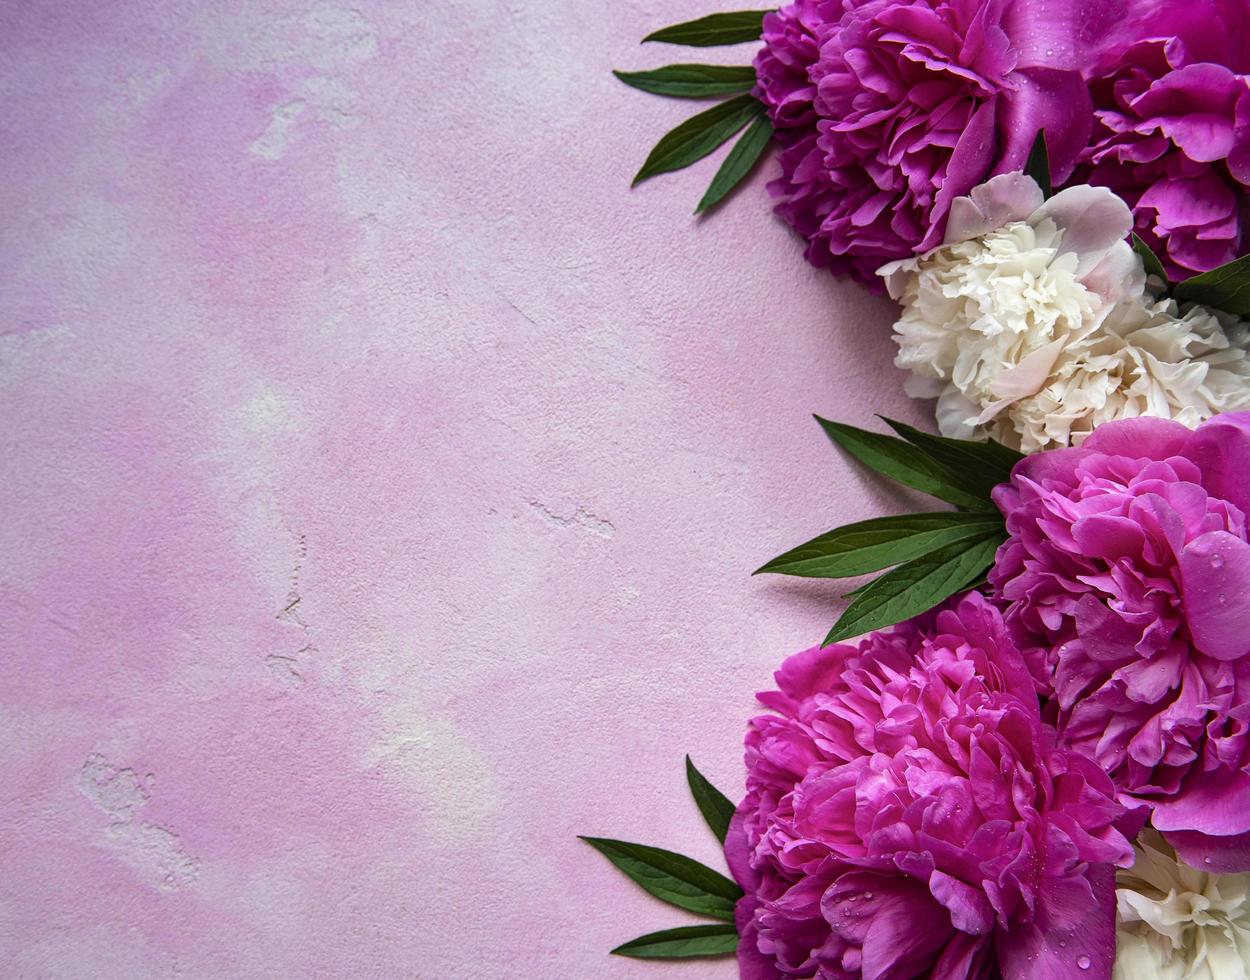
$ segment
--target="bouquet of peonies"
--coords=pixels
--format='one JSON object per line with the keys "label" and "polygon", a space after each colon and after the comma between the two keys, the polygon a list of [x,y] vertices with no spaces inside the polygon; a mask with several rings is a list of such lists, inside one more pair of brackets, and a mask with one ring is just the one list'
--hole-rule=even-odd
{"label": "bouquet of peonies", "polygon": [[1250,257],[1250,0],[800,0],[778,11],[718,14],[658,31],[646,40],[700,46],[764,40],[752,67],[684,64],[617,75],[642,90],[674,97],[728,97],[664,136],[637,179],[689,166],[741,132],[699,206],[702,212],[720,203],[771,145],[778,146],[777,213],[806,240],[808,260],[887,292],[902,308],[893,332],[909,395],[934,400],[938,436],[889,420],[890,436],[820,419],[832,441],[860,464],[950,507],[845,525],[775,558],[761,572],[837,579],[866,577],[822,645],[785,660],[746,735],[747,796],[736,806],[686,762],[692,794],[723,847],[732,879],[671,851],[597,837],[586,839],[652,895],[718,921],[639,937],[613,952],[663,959],[734,953],[747,980],[1032,980],[1250,980]]}

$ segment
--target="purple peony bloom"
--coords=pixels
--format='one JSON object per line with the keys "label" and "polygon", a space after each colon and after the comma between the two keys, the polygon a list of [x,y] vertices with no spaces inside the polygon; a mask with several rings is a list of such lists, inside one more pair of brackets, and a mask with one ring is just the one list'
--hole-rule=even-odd
{"label": "purple peony bloom", "polygon": [[1137,22],[1140,41],[1105,55],[1090,72],[1096,122],[1090,147],[1083,155],[1082,180],[1110,187],[1134,208],[1138,233],[1157,251],[1172,279],[1181,279],[1231,261],[1249,248],[1250,194],[1250,3],[1242,0],[1154,0]]}
{"label": "purple peony bloom", "polygon": [[[770,189],[782,199],[777,212],[808,240],[807,257],[814,264],[853,274],[879,289],[874,273],[879,266],[940,244],[950,203],[993,174],[1022,168],[1039,128],[1047,131],[1056,177],[1068,177],[1087,142],[1093,116],[1074,40],[1058,50],[1052,37],[1058,0],[1023,5],[997,0],[800,0],[764,18],[764,48],[756,59],[757,95],[768,107],[783,147],[780,157],[783,175]],[[1083,16],[1094,30],[1114,0]]]}
{"label": "purple peony bloom", "polygon": [[780,980],[787,977],[845,980],[930,977],[936,980],[1070,980],[1077,976],[1109,979],[1114,955],[1113,865],[1131,862],[1131,848],[1117,826],[1126,816],[1105,773],[1083,756],[1054,746],[1054,732],[1043,722],[1031,678],[996,609],[975,592],[934,613],[851,645],[810,650],[790,658],[776,675],[780,691],[759,695],[777,714],[754,718],[747,737],[748,795],[737,811],[725,847],[730,866],[746,894],[737,908],[741,975],[748,980]]}
{"label": "purple peony bloom", "polygon": [[994,493],[1010,533],[989,578],[1008,625],[1053,713],[1062,744],[1087,754],[1114,779],[1122,802],[1146,812],[1188,863],[1207,871],[1250,871],[1250,554],[1246,516],[1250,509],[1250,413],[1220,415],[1192,431],[1175,422],[1145,418],[1105,423],[1078,448],[1050,451],[1026,458]]}

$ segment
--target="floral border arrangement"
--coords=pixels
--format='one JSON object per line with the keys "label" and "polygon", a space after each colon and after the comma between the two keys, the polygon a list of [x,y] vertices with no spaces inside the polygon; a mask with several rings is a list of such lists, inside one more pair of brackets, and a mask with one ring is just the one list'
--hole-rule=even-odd
{"label": "floral border arrangement", "polygon": [[807,260],[887,294],[901,306],[893,334],[910,396],[933,400],[938,436],[884,418],[889,435],[818,418],[831,441],[861,466],[935,499],[935,510],[858,522],[823,534],[768,562],[759,572],[859,581],[823,644],[786,659],[746,734],[747,796],[735,806],[686,760],[690,792],[723,847],[732,879],[671,851],[603,838],[584,839],[656,898],[715,921],[631,939],[613,953],[655,960],[733,954],[746,980],[1071,980],[1250,980],[1250,266],[1250,0],[800,0],[779,10],[720,13],[653,32],[644,41],[699,47],[764,41],[751,66],[682,63],[616,75],[631,86],[660,96],[720,100],[664,135],[634,181],[685,168],[738,136],[696,209],[716,208],[774,146],[782,175],[769,184],[778,215],[805,240]]}

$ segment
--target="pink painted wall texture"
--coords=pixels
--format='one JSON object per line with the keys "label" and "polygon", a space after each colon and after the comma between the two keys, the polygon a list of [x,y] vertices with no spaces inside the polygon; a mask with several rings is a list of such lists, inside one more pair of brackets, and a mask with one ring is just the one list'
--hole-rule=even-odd
{"label": "pink painted wall texture", "polygon": [[756,691],[785,654],[822,636],[839,588],[749,578],[751,568],[804,537],[898,504],[846,467],[808,418],[813,410],[865,424],[875,410],[915,419],[890,365],[889,304],[804,266],[797,241],[770,215],[763,172],[710,221],[690,217],[716,162],[628,191],[644,151],[693,107],[628,90],[608,72],[704,55],[635,44],[645,31],[704,12],[707,0],[592,3],[581,0],[98,2],[29,0],[0,4],[0,826],[0,975],[21,978],[403,977],[438,978],[731,978],[733,963],[649,964],[608,957],[607,949],[642,932],[692,921],[634,888],[574,836],[595,833],[674,847],[720,864],[683,783],[684,752],[732,795],[741,792],[741,735]]}

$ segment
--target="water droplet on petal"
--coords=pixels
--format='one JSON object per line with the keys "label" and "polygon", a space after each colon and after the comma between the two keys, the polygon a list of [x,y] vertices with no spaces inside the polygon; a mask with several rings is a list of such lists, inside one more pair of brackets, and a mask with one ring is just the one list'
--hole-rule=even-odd
{"label": "water droplet on petal", "polygon": [[865,900],[869,900],[869,901],[873,899],[873,893],[869,892],[865,892],[863,896]]}
{"label": "water droplet on petal", "polygon": [[1091,966],[1091,958],[1085,955],[1082,955],[1077,958],[1077,965],[1082,970],[1088,970]]}
{"label": "water droplet on petal", "polygon": [[1218,554],[1213,554],[1210,558],[1210,563],[1212,568],[1218,569],[1222,567],[1224,563],[1224,558]]}

